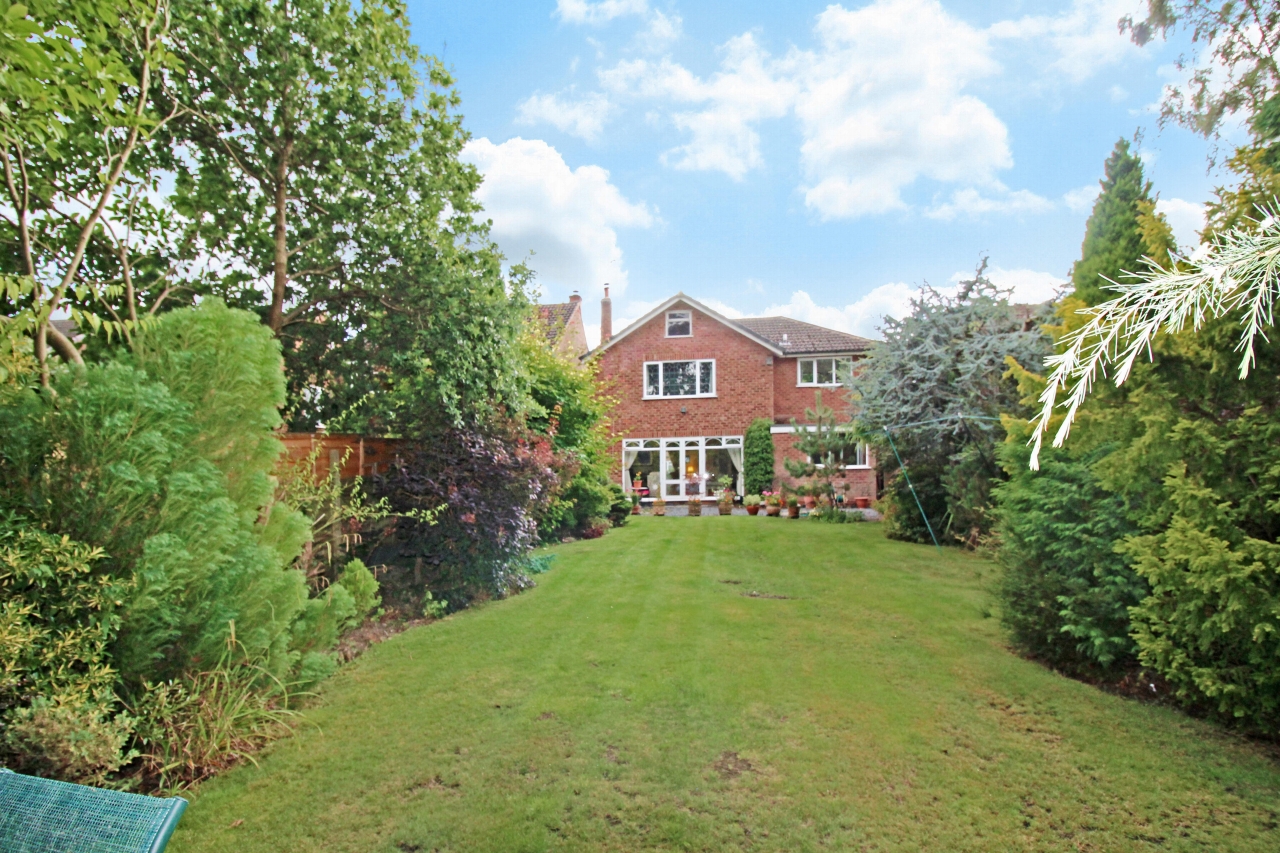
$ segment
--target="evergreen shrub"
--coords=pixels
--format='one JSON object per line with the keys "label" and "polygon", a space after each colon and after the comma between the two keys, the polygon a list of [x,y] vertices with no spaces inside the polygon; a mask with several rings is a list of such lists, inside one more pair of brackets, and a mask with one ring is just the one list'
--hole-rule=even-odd
{"label": "evergreen shrub", "polygon": [[744,437],[744,491],[748,494],[760,494],[772,490],[774,482],[774,446],[771,430],[771,422],[767,419],[755,419],[749,426]]}

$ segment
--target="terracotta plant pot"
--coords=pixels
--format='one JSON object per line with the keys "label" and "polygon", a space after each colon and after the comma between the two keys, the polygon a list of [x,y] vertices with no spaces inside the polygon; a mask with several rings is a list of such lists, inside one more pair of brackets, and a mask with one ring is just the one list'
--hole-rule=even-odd
{"label": "terracotta plant pot", "polygon": [[800,509],[799,505],[787,506],[788,513],[788,517],[794,519],[800,517]]}
{"label": "terracotta plant pot", "polygon": [[870,508],[871,500],[869,497],[855,497],[854,502],[855,506],[860,509],[865,509]]}
{"label": "terracotta plant pot", "polygon": [[775,517],[780,515],[781,507],[777,506],[768,506],[766,509],[766,515],[770,517]]}
{"label": "terracotta plant pot", "polygon": [[636,503],[638,504],[634,504],[631,513],[633,515],[637,515],[641,514],[641,509],[640,504]]}
{"label": "terracotta plant pot", "polygon": [[653,515],[658,516],[665,516],[665,503],[661,504],[655,503],[653,506]]}
{"label": "terracotta plant pot", "polygon": [[816,499],[812,496],[804,496],[802,500],[805,507],[811,509],[816,506]]}
{"label": "terracotta plant pot", "polygon": [[750,516],[755,516],[759,513],[760,507],[759,505],[749,505],[745,507],[747,511]]}
{"label": "terracotta plant pot", "polygon": [[702,513],[702,504],[700,499],[695,498],[688,501],[688,515],[691,517],[700,517]]}

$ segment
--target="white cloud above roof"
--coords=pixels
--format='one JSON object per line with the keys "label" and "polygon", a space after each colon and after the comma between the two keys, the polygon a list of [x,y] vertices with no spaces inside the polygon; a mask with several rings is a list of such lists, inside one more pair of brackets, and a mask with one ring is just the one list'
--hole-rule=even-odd
{"label": "white cloud above roof", "polygon": [[[761,316],[780,315],[872,339],[881,339],[879,330],[885,316],[901,318],[910,313],[910,300],[918,295],[920,287],[902,282],[894,282],[878,286],[858,299],[843,306],[818,304],[806,290],[795,290],[787,302],[770,305],[760,312]],[[1037,304],[1052,298],[1057,290],[1065,284],[1065,279],[1049,273],[1027,269],[1008,269],[993,267],[987,270],[988,277],[999,287],[1011,289],[1013,302]],[[959,280],[971,278],[972,272],[958,272],[952,276],[951,283],[934,288],[944,293],[955,294]]]}
{"label": "white cloud above roof", "polygon": [[902,190],[921,178],[973,186],[994,185],[996,171],[1012,167],[1007,128],[986,103],[965,90],[970,84],[999,72],[985,33],[948,13],[937,0],[881,0],[853,11],[833,5],[818,16],[815,31],[820,46],[796,59],[801,90],[795,109],[802,130],[801,160],[807,179],[803,190],[806,204],[825,219],[853,217],[906,208]]}
{"label": "white cloud above roof", "polygon": [[609,171],[590,164],[571,169],[557,150],[542,140],[528,140],[516,137],[497,145],[485,137],[468,142],[463,151],[463,159],[475,165],[485,177],[477,195],[493,223],[492,235],[510,261],[522,261],[530,251],[535,253],[530,262],[544,284],[582,292],[584,297],[601,296],[603,283],[611,283],[613,296],[623,295],[629,281],[617,237],[618,228],[649,228],[658,221],[656,211],[643,203],[630,202],[610,180]]}

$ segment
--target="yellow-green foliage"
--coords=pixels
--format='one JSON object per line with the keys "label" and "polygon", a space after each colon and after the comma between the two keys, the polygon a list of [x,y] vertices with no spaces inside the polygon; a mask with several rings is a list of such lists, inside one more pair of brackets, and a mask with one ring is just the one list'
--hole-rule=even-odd
{"label": "yellow-green foliage", "polygon": [[119,714],[113,688],[117,676],[109,662],[108,648],[119,624],[118,606],[128,593],[128,585],[102,572],[102,550],[25,526],[10,514],[0,515],[0,756],[28,771],[86,782],[99,782],[125,760],[124,747],[133,726],[128,715]]}

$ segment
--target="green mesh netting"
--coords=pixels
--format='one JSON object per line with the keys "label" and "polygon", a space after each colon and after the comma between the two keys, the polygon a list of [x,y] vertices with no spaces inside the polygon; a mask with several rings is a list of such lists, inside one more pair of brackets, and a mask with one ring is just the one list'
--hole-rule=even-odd
{"label": "green mesh netting", "polygon": [[0,770],[0,850],[4,853],[160,853],[187,804],[182,798],[161,799],[31,777]]}

